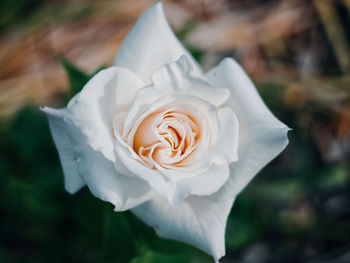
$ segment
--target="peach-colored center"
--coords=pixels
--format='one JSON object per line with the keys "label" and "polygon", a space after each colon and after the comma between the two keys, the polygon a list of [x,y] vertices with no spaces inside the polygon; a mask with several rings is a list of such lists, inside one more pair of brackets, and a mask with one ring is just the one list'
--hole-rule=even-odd
{"label": "peach-colored center", "polygon": [[140,124],[135,133],[133,140],[133,149],[149,167],[156,169],[158,165],[164,168],[179,167],[184,166],[184,162],[191,154],[195,150],[201,135],[201,130],[196,119],[191,113],[174,110],[168,110],[155,112],[147,116]]}

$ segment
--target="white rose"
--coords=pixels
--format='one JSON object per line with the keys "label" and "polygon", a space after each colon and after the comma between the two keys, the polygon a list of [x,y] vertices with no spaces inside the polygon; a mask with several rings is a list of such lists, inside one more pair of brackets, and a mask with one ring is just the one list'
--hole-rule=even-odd
{"label": "white rose", "polygon": [[211,255],[217,262],[225,253],[224,237],[226,221],[235,198],[257,172],[284,149],[288,143],[287,135],[288,127],[274,117],[260,98],[253,84],[238,64],[230,58],[224,59],[218,66],[203,74],[201,69],[176,38],[167,23],[160,2],[149,8],[139,19],[125,39],[115,59],[115,66],[100,72],[62,109],[43,108],[49,119],[51,129],[64,171],[66,190],[73,194],[86,184],[94,196],[115,205],[115,211],[130,210],[148,225],[153,226],[159,236],[192,244]]}

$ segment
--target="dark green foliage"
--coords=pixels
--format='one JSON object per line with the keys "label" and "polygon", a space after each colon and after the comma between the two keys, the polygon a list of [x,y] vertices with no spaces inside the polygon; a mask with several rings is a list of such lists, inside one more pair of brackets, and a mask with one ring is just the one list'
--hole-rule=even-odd
{"label": "dark green foliage", "polygon": [[18,22],[22,20],[27,16],[44,1],[42,0],[29,0],[25,1],[21,0],[2,0],[0,3],[0,32],[2,32],[7,27],[12,24]]}

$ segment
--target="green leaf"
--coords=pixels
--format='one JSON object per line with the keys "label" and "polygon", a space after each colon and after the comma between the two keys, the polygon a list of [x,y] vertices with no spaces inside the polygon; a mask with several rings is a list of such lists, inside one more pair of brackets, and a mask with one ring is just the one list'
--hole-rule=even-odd
{"label": "green leaf", "polygon": [[200,64],[202,62],[203,54],[204,56],[204,51],[198,48],[194,47],[187,47],[194,59]]}
{"label": "green leaf", "polygon": [[181,42],[185,40],[189,33],[194,29],[196,25],[196,21],[194,20],[188,20],[181,29],[176,32],[176,35],[177,37]]}
{"label": "green leaf", "polygon": [[[117,212],[113,211],[113,206],[107,202],[104,207],[103,232],[103,241],[102,245],[103,257],[103,262],[128,262],[132,259],[136,252],[134,241],[136,233],[133,232],[133,229],[127,218],[127,213],[123,212]],[[116,246],[118,250],[124,253],[116,253]]]}
{"label": "green leaf", "polygon": [[96,69],[93,73],[89,74],[86,73],[82,71],[65,58],[61,56],[60,55],[59,60],[66,72],[69,80],[70,90],[68,93],[67,100],[69,100],[76,94],[81,91],[81,90],[88,81],[96,74],[100,71],[106,67],[102,66]]}
{"label": "green leaf", "polygon": [[133,259],[130,263],[168,263],[189,262],[190,258],[190,254],[187,250],[181,253],[167,253],[155,251],[154,250],[144,249],[141,254]]}
{"label": "green leaf", "polygon": [[11,143],[9,151],[13,151],[16,156],[16,158],[20,158],[21,162],[26,161],[30,162],[37,161],[40,156],[42,156],[42,152],[52,149],[50,134],[45,115],[41,112],[37,106],[29,105],[21,110],[9,123],[9,127],[8,138],[7,144]]}
{"label": "green leaf", "polygon": [[[142,224],[138,226],[137,221],[131,220],[133,227],[136,227],[138,229],[134,229],[134,238],[136,242],[134,243],[137,250],[136,256],[129,263],[166,263],[189,262],[193,255],[193,252],[196,251],[193,247],[183,243],[167,239],[160,238],[155,234],[152,228],[152,234],[142,231],[140,231],[140,227],[144,228],[151,229],[151,228]],[[128,220],[133,219],[129,215]]]}

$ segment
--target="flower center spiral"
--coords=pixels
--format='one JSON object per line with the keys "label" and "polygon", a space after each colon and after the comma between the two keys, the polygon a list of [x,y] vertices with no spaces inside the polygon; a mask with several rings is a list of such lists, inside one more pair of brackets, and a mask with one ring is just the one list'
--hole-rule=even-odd
{"label": "flower center spiral", "polygon": [[179,111],[175,109],[167,109],[169,110],[155,112],[147,116],[140,124],[135,133],[132,147],[145,163],[145,164],[151,168],[156,169],[158,165],[164,168],[180,167],[185,165],[188,158],[196,149],[201,133],[200,126],[193,114],[187,112]]}

